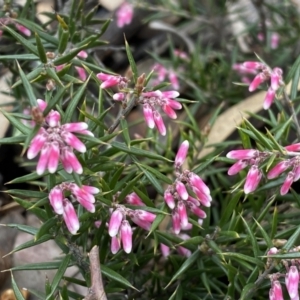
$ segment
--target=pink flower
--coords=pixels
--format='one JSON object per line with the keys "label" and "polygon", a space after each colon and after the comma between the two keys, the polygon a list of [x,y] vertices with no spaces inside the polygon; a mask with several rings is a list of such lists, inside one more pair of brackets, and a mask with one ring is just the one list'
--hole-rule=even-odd
{"label": "pink flower", "polygon": [[113,96],[113,100],[118,101],[124,101],[126,97],[126,94],[121,92],[117,93],[116,92]]}
{"label": "pink flower", "polygon": [[71,202],[66,198],[63,201],[63,218],[67,227],[71,234],[76,234],[80,227],[78,218],[75,210]]}
{"label": "pink flower", "polygon": [[20,32],[26,36],[29,36],[27,37],[31,36],[31,31],[27,28],[24,26],[17,23],[15,23],[15,25],[18,31]]}
{"label": "pink flower", "polygon": [[269,109],[272,104],[274,101],[276,92],[272,88],[271,86],[267,91],[266,95],[264,99],[263,107],[265,110]]}
{"label": "pink flower", "polygon": [[269,294],[269,299],[272,300],[284,300],[282,289],[280,282],[277,280],[273,282],[272,281],[272,285]]}
{"label": "pink flower", "polygon": [[272,32],[271,39],[271,49],[277,49],[279,45],[280,37],[278,33],[274,32],[273,34]]}
{"label": "pink flower", "polygon": [[280,194],[283,195],[287,194],[294,180],[294,174],[295,176],[294,172],[290,171],[292,172],[289,172],[280,190]]}
{"label": "pink flower", "polygon": [[128,221],[127,220],[123,220],[120,228],[120,232],[122,244],[123,248],[126,253],[130,253],[132,249],[132,229]]}
{"label": "pink flower", "polygon": [[125,201],[129,204],[139,206],[145,206],[145,204],[143,203],[141,199],[137,194],[133,192],[133,193],[130,194],[126,196]]}
{"label": "pink flower", "polygon": [[[51,110],[45,119],[45,123],[43,127],[41,127],[37,134],[32,140],[28,149],[27,155],[28,159],[32,159],[37,156],[40,151],[40,157],[37,166],[37,174],[42,175],[47,168],[50,173],[55,173],[60,159],[63,165],[63,166],[68,173],[74,172],[81,174],[83,170],[78,160],[74,154],[72,148],[82,153],[86,151],[85,145],[78,139],[74,133],[94,135],[89,131],[87,130],[88,126],[86,123],[82,122],[74,123],[60,124],[60,115],[57,111]],[[41,110],[43,111],[47,105],[43,100],[38,99],[38,104]]]}
{"label": "pink flower", "polygon": [[289,160],[284,160],[275,165],[268,173],[267,177],[268,179],[272,179],[277,177],[289,168],[290,166],[291,165]]}
{"label": "pink flower", "polygon": [[144,103],[146,104],[143,104],[143,111],[144,117],[148,127],[151,128],[151,129],[155,127],[154,117],[153,114],[153,110],[149,104],[148,103]]}
{"label": "pink flower", "polygon": [[275,91],[279,88],[281,83],[283,71],[279,68],[277,67],[273,69],[271,75],[271,88]]}
{"label": "pink flower", "polygon": [[241,160],[255,158],[259,153],[260,152],[254,149],[244,149],[242,150],[234,150],[227,153],[226,157],[232,159]]}
{"label": "pink flower", "polygon": [[238,173],[249,165],[248,161],[246,160],[238,160],[236,163],[231,166],[228,170],[228,175],[234,175]]}
{"label": "pink flower", "polygon": [[163,120],[162,117],[159,112],[155,110],[153,113],[153,117],[155,125],[157,128],[159,132],[162,136],[165,136],[166,134],[166,128]]}
{"label": "pink flower", "polygon": [[286,275],[285,279],[287,290],[291,299],[292,300],[298,300],[299,298],[299,293],[298,289],[299,283],[299,274],[298,270],[296,266],[292,265]]}
{"label": "pink flower", "polygon": [[114,236],[113,238],[112,236],[111,243],[111,251],[114,255],[115,254],[120,250],[121,245],[120,241],[120,237],[116,236]]}
{"label": "pink flower", "polygon": [[130,24],[133,18],[133,15],[134,11],[133,6],[129,3],[125,1],[126,2],[123,2],[119,8],[116,13],[117,21],[117,26],[120,28],[124,27],[126,25]]}
{"label": "pink flower", "polygon": [[245,194],[248,194],[254,191],[257,187],[262,177],[262,173],[261,172],[256,165],[252,165],[247,175],[246,180],[244,187],[244,190]]}
{"label": "pink flower", "polygon": [[259,62],[253,61],[247,61],[243,63],[243,65],[246,69],[253,70],[258,70],[262,68],[263,66],[263,64]]}
{"label": "pink flower", "polygon": [[164,199],[166,203],[170,209],[174,209],[175,207],[175,201],[173,196],[169,189],[167,189],[164,194]]}
{"label": "pink flower", "polygon": [[189,147],[189,143],[186,139],[180,146],[176,155],[175,160],[175,164],[174,162],[175,168],[181,167],[185,159],[186,159]]}
{"label": "pink flower", "polygon": [[127,85],[128,79],[119,75],[112,75],[103,73],[99,73],[96,75],[98,79],[102,81],[102,83],[100,86],[100,88],[104,89],[112,87],[117,86],[121,89],[126,87]]}
{"label": "pink flower", "polygon": [[189,196],[185,186],[186,185],[179,181],[177,181],[175,185],[176,190],[181,199],[186,200],[187,200]]}
{"label": "pink flower", "polygon": [[123,213],[121,210],[117,209],[112,213],[109,223],[108,231],[110,236],[113,237],[117,235],[119,231],[122,221],[124,217]]}

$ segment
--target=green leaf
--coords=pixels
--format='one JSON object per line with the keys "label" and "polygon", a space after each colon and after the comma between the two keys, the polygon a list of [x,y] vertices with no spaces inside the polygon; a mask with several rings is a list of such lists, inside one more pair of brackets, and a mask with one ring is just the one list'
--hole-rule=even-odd
{"label": "green leaf", "polygon": [[67,53],[61,56],[58,56],[53,62],[54,65],[56,66],[61,65],[65,63],[69,63],[80,51],[85,49],[89,46],[87,45],[83,45],[83,46],[76,48],[73,49]]}
{"label": "green leaf", "polygon": [[294,63],[290,70],[285,79],[285,83],[288,84],[290,81],[295,75],[297,71],[300,67],[300,54],[297,59]]}
{"label": "green leaf", "polygon": [[4,226],[12,228],[16,228],[21,231],[28,233],[32,235],[35,235],[38,230],[38,229],[31,226],[18,224],[10,223],[12,224],[0,224],[0,226]]}
{"label": "green leaf", "polygon": [[288,240],[284,246],[283,249],[289,251],[293,246],[297,244],[296,242],[300,234],[300,226],[295,227],[297,228],[293,234]]}
{"label": "green leaf", "polygon": [[[245,286],[244,286],[242,291],[241,298],[239,299],[244,300],[246,300],[251,299],[249,294],[250,291],[255,291],[257,288],[255,284],[254,283],[250,283]],[[252,292],[251,293],[252,295]]]}
{"label": "green leaf", "polygon": [[39,57],[37,55],[33,54],[13,54],[9,55],[0,55],[0,60],[27,60],[25,61],[32,60],[39,60]]}
{"label": "green leaf", "polygon": [[[38,78],[42,76],[41,74],[45,75],[46,74],[44,70],[45,69],[40,66],[39,66],[32,71],[26,75],[27,80],[32,83],[34,81]],[[21,84],[22,84],[22,79],[18,80],[12,85],[12,89],[13,89]]]}
{"label": "green leaf", "polygon": [[132,53],[130,49],[130,47],[126,39],[125,37],[125,44],[126,52],[129,62],[133,75],[134,84],[135,83],[137,82],[138,74],[137,67],[133,57]]}
{"label": "green leaf", "polygon": [[200,254],[200,252],[198,248],[189,258],[185,260],[185,261],[179,269],[172,278],[165,288],[165,289],[171,285],[175,280],[186,272],[194,263],[198,258]]}
{"label": "green leaf", "polygon": [[249,239],[250,237],[251,245],[252,245],[251,249],[253,252],[255,258],[257,258],[259,254],[259,248],[256,237],[255,236],[253,232],[249,226],[247,221],[241,216],[240,216],[248,233]]}
{"label": "green leaf", "polygon": [[17,63],[19,72],[20,74],[21,79],[27,95],[29,99],[30,105],[33,107],[37,107],[37,100],[32,88],[32,87],[24,73],[19,64],[20,63]]}
{"label": "green leaf", "polygon": [[63,122],[66,123],[70,122],[72,117],[75,112],[77,106],[82,97],[86,91],[86,88],[90,78],[90,76],[89,76],[82,86],[78,89],[75,95],[72,99],[67,108],[63,119]]}
{"label": "green leaf", "polygon": [[23,124],[19,119],[17,119],[3,109],[0,109],[1,113],[9,120],[9,122],[23,134],[28,135],[30,133],[30,129]]}
{"label": "green leaf", "polygon": [[25,138],[26,140],[26,135],[17,135],[19,136],[5,138],[1,138],[0,141],[0,145],[3,144],[18,144],[24,142]]}
{"label": "green leaf", "polygon": [[12,286],[15,296],[17,300],[25,300],[25,299],[22,294],[15,281],[14,278],[13,274],[11,273]]}
{"label": "green leaf", "polygon": [[44,47],[38,34],[35,31],[35,36],[37,48],[39,55],[39,57],[42,63],[46,64],[48,61]]}
{"label": "green leaf", "polygon": [[52,218],[51,218],[44,223],[42,225],[39,229],[35,236],[35,241],[39,240],[40,239],[45,235],[49,233],[50,229],[53,229],[51,228],[56,227],[58,220],[56,216]]}
{"label": "green leaf", "polygon": [[140,156],[163,161],[172,162],[172,161],[164,157],[149,151],[143,150],[135,147],[131,147],[129,148],[121,142],[113,141],[111,144],[112,147],[117,149],[123,152],[128,153],[134,155]]}
{"label": "green leaf", "polygon": [[15,31],[7,26],[4,25],[5,30],[9,32],[17,41],[21,43],[21,45],[25,47],[28,51],[37,56],[39,56],[39,54],[37,48],[32,44],[25,38],[21,35],[19,34]]}
{"label": "green leaf", "polygon": [[68,44],[69,38],[69,31],[67,30],[62,29],[62,33],[60,37],[58,49],[58,53],[63,54],[66,49]]}
{"label": "green leaf", "polygon": [[49,300],[54,293],[58,286],[61,280],[64,275],[66,270],[69,265],[71,258],[71,254],[67,254],[63,260],[62,261],[57,272],[56,273],[51,285],[51,293],[47,295],[47,296],[46,300]]}
{"label": "green leaf", "polygon": [[[8,269],[12,271],[31,270],[46,270],[59,269],[59,268],[61,265],[62,261],[51,261],[49,262],[34,263],[26,264],[21,266],[17,266],[13,267],[10,269]],[[70,262],[69,267],[73,265],[73,263],[71,263]]]}
{"label": "green leaf", "polygon": [[118,282],[122,284],[127,287],[137,290],[134,286],[132,286],[130,282],[118,273],[116,272],[104,265],[101,265],[101,271],[103,275],[113,280],[114,281]]}
{"label": "green leaf", "polygon": [[[243,146],[245,150],[246,149],[250,149],[252,148],[251,141],[249,135],[248,135],[243,131],[238,128],[238,132]],[[242,121],[242,123],[240,125],[241,127],[246,129],[246,127],[244,121]]]}
{"label": "green leaf", "polygon": [[229,252],[225,252],[227,253],[222,253],[223,256],[233,259],[240,263],[243,261],[249,262],[255,265],[257,265],[261,267],[264,267],[264,264],[262,260],[256,258],[250,257],[250,256],[239,253]]}

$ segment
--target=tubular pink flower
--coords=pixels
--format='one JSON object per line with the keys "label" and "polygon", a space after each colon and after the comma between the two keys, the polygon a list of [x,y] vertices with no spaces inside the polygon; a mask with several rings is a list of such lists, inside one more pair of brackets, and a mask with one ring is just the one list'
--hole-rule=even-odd
{"label": "tubular pink flower", "polygon": [[121,238],[123,248],[126,253],[130,253],[132,249],[132,229],[128,221],[127,220],[123,220],[120,228]]}
{"label": "tubular pink flower", "polygon": [[272,283],[272,286],[270,290],[269,297],[270,300],[284,300],[282,289],[280,282],[277,280]]}
{"label": "tubular pink flower", "polygon": [[95,211],[95,205],[92,203],[83,198],[78,197],[76,198],[78,202],[79,202],[82,207],[83,207],[88,211],[92,213],[96,212]]}
{"label": "tubular pink flower", "polygon": [[82,184],[81,189],[90,194],[97,194],[101,191],[97,188],[92,186],[83,185]]}
{"label": "tubular pink flower", "polygon": [[201,193],[206,195],[210,195],[210,189],[208,187],[200,177],[196,174],[192,172],[190,172],[189,175],[189,183],[192,187],[193,186],[198,189]]}
{"label": "tubular pink flower", "polygon": [[207,216],[205,212],[201,209],[198,207],[193,203],[189,201],[188,202],[188,206],[192,213],[196,215],[197,217],[201,219],[205,219]]}
{"label": "tubular pink flower", "polygon": [[191,252],[190,250],[184,247],[180,246],[178,246],[177,250],[178,252],[181,256],[190,257],[192,253]]}
{"label": "tubular pink flower", "polygon": [[61,157],[61,161],[66,172],[71,173],[72,173],[72,171],[76,172],[78,174],[82,174],[83,170],[83,169],[77,158],[70,147],[64,147],[62,150]]}
{"label": "tubular pink flower", "polygon": [[294,168],[293,170],[294,174],[294,182],[298,181],[300,178],[300,165],[299,165],[295,167]]}
{"label": "tubular pink flower", "polygon": [[182,107],[181,103],[175,100],[169,99],[166,100],[167,105],[176,110],[178,110],[182,109]]}
{"label": "tubular pink flower", "polygon": [[44,128],[40,128],[37,135],[32,139],[31,143],[27,152],[27,157],[28,159],[32,159],[37,156],[39,152],[40,152],[44,145],[47,140],[47,136],[46,132]]}
{"label": "tubular pink flower", "polygon": [[76,122],[72,123],[68,123],[64,124],[61,126],[64,132],[65,131],[70,132],[74,132],[81,133],[82,131],[87,129],[88,127],[87,123],[83,122]]}
{"label": "tubular pink flower", "polygon": [[117,21],[117,26],[120,28],[124,27],[126,25],[130,24],[133,18],[133,16],[134,10],[132,5],[126,1],[124,2],[123,2],[119,8],[116,13]]}
{"label": "tubular pink flower", "polygon": [[197,206],[201,206],[200,205],[199,199],[198,201],[197,199],[192,197],[189,195],[187,202],[190,202]]}
{"label": "tubular pink flower", "polygon": [[110,236],[113,237],[117,235],[119,231],[123,218],[123,213],[118,209],[116,209],[112,214],[109,222],[109,226],[108,231]]}
{"label": "tubular pink flower", "polygon": [[180,222],[181,226],[185,227],[186,225],[187,227],[188,221],[188,217],[186,207],[184,203],[182,202],[184,201],[179,201],[177,206],[178,212],[180,218]]}
{"label": "tubular pink flower", "polygon": [[276,92],[272,88],[271,86],[267,91],[266,95],[264,99],[263,107],[265,110],[269,109],[272,104],[274,101]]}
{"label": "tubular pink flower", "polygon": [[278,91],[277,90],[280,86],[280,85],[282,78],[282,73],[283,73],[282,69],[275,67],[272,71],[270,81],[271,79],[271,87],[274,91]]}
{"label": "tubular pink flower", "polygon": [[212,198],[211,197],[209,194],[205,194],[200,191],[197,187],[193,186],[192,185],[192,189],[193,191],[196,195],[201,204],[206,207],[210,207],[211,205]]}
{"label": "tubular pink flower", "polygon": [[285,149],[288,151],[296,152],[300,151],[300,143],[295,143],[297,144],[293,144],[286,146],[285,145]]}
{"label": "tubular pink flower", "polygon": [[56,186],[50,191],[49,196],[50,203],[55,212],[55,213],[59,214],[63,214],[64,209],[63,206],[63,193],[60,187]]}
{"label": "tubular pink flower", "polygon": [[119,92],[120,93],[115,93],[113,96],[113,100],[118,101],[124,101],[125,99],[125,93]]}
{"label": "tubular pink flower", "polygon": [[57,141],[54,141],[50,144],[49,148],[49,152],[48,169],[49,173],[53,174],[54,173],[56,172],[58,166],[60,153],[59,145]]}
{"label": "tubular pink flower", "polygon": [[174,209],[175,207],[175,202],[174,197],[171,192],[167,189],[164,193],[164,199],[166,203],[170,209]]}
{"label": "tubular pink flower", "polygon": [[88,57],[88,53],[86,51],[82,50],[77,54],[77,58],[78,57],[82,59],[86,59]]}
{"label": "tubular pink flower", "polygon": [[240,172],[240,171],[248,166],[248,161],[246,160],[238,160],[236,163],[231,166],[228,170],[228,175],[234,175]]}
{"label": "tubular pink flower", "polygon": [[245,149],[241,150],[234,150],[227,153],[226,157],[232,159],[240,160],[247,159],[255,158],[259,153],[259,151],[258,150],[250,149]]}
{"label": "tubular pink flower", "polygon": [[171,84],[174,89],[179,89],[179,83],[177,75],[174,71],[170,71],[169,74],[169,80]]}
{"label": "tubular pink flower", "polygon": [[100,88],[104,89],[118,85],[122,79],[122,77],[121,76],[117,76],[103,73],[99,73],[95,76],[102,81],[103,81],[101,85],[100,84]]}
{"label": "tubular pink flower", "polygon": [[47,167],[49,159],[50,149],[50,148],[49,144],[44,144],[43,148],[41,150],[40,154],[40,158],[39,158],[36,171],[38,175],[42,175],[45,171]]}
{"label": "tubular pink flower", "polygon": [[176,112],[168,105],[166,104],[162,106],[163,111],[165,112],[167,116],[168,116],[172,119],[177,119],[177,117]]}
{"label": "tubular pink flower", "polygon": [[249,91],[251,92],[257,89],[257,87],[261,84],[267,79],[265,74],[263,73],[259,73],[259,74],[255,76],[255,77],[251,83],[249,87]]}
{"label": "tubular pink flower", "polygon": [[244,187],[244,193],[247,194],[248,194],[254,191],[257,187],[262,177],[262,173],[261,172],[256,165],[252,165],[247,175],[246,180]]}
{"label": "tubular pink flower", "polygon": [[278,249],[275,247],[273,247],[269,249],[267,253],[267,255],[273,255],[278,253]]}
{"label": "tubular pink flower", "polygon": [[130,194],[125,197],[125,201],[129,204],[139,206],[145,206],[145,205],[142,201],[140,197],[134,192]]}
{"label": "tubular pink flower", "polygon": [[87,74],[84,68],[83,67],[75,66],[75,68],[77,72],[80,79],[80,80],[85,81],[87,78]]}
{"label": "tubular pink flower", "polygon": [[71,234],[76,234],[80,227],[78,218],[75,210],[71,202],[66,198],[63,201],[63,208],[64,206],[63,214],[63,218],[67,227]]}
{"label": "tubular pink flower", "polygon": [[177,181],[175,187],[178,194],[182,200],[187,200],[189,195],[188,194],[188,193],[185,186],[181,181]]}
{"label": "tubular pink flower", "polygon": [[290,167],[290,162],[289,160],[285,160],[280,162],[276,165],[268,172],[267,177],[268,179],[272,179],[279,176],[281,174],[285,171]]}
{"label": "tubular pink flower", "polygon": [[152,129],[155,127],[154,117],[153,115],[153,111],[151,107],[148,103],[145,103],[143,106],[143,111],[144,117],[148,127]]}
{"label": "tubular pink flower", "polygon": [[285,278],[285,279],[287,290],[291,299],[294,300],[299,299],[299,293],[298,289],[299,283],[299,274],[298,270],[296,266],[292,265],[289,269],[289,271]]}
{"label": "tubular pink flower", "polygon": [[156,215],[152,213],[147,211],[141,210],[140,211],[139,209],[134,211],[135,216],[142,221],[143,221],[151,223],[155,220],[156,216]]}
{"label": "tubular pink flower", "polygon": [[280,194],[283,195],[287,194],[294,180],[294,172],[290,171],[292,172],[289,172],[280,190]]}
{"label": "tubular pink flower", "polygon": [[41,99],[37,99],[37,103],[39,108],[40,108],[41,111],[44,111],[45,110],[47,106],[47,102]]}
{"label": "tubular pink flower", "polygon": [[119,251],[121,246],[120,239],[118,236],[115,236],[111,238],[111,250],[112,254],[115,254]]}
{"label": "tubular pink flower", "polygon": [[180,146],[178,150],[175,158],[175,162],[174,164],[176,168],[178,168],[182,165],[185,160],[186,159],[189,147],[189,143],[186,139]]}
{"label": "tubular pink flower", "polygon": [[136,214],[131,214],[130,217],[133,222],[140,227],[147,231],[149,231],[151,227],[151,223],[149,222],[143,221],[139,218],[138,217]]}
{"label": "tubular pink flower", "polygon": [[165,256],[165,258],[168,257],[170,254],[170,248],[164,244],[160,243],[160,246],[161,252],[164,258]]}
{"label": "tubular pink flower", "polygon": [[59,113],[59,112],[52,110],[52,112],[51,110],[46,118],[47,122],[50,127],[56,127],[60,125],[60,117],[61,117]]}
{"label": "tubular pink flower", "polygon": [[172,213],[172,224],[173,230],[175,234],[179,234],[181,229],[181,223],[180,216],[177,209],[174,209]]}
{"label": "tubular pink flower", "polygon": [[173,98],[177,98],[180,94],[179,92],[175,91],[162,91],[161,93],[163,98],[169,98],[167,99]]}
{"label": "tubular pink flower", "polygon": [[261,68],[262,68],[263,64],[259,62],[253,61],[247,61],[243,63],[243,66],[248,69],[252,69],[257,70]]}
{"label": "tubular pink flower", "polygon": [[166,135],[166,128],[163,120],[159,112],[155,110],[153,113],[153,118],[156,126],[161,135],[164,136]]}
{"label": "tubular pink flower", "polygon": [[61,133],[61,136],[62,138],[65,142],[67,144],[78,151],[79,152],[83,153],[86,152],[86,148],[84,144],[73,134],[71,132],[65,131]]}
{"label": "tubular pink flower", "polygon": [[31,36],[31,31],[29,29],[22,25],[17,23],[15,23],[15,26],[19,32],[20,32],[26,36],[29,36],[27,37]]}

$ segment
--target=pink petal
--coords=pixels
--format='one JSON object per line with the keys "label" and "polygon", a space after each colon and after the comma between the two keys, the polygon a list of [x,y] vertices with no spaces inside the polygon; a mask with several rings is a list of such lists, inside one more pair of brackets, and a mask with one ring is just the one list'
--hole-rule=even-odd
{"label": "pink petal", "polygon": [[272,179],[279,176],[281,174],[289,168],[290,166],[291,165],[289,160],[285,160],[280,162],[276,165],[268,172],[267,177],[268,179]]}
{"label": "pink petal", "polygon": [[177,110],[181,109],[182,107],[181,103],[175,100],[169,99],[166,100],[166,101],[168,105],[169,106],[174,109]]}
{"label": "pink petal", "polygon": [[210,195],[210,189],[208,187],[200,177],[196,174],[192,172],[190,172],[189,175],[189,183],[190,185],[195,187],[202,193],[208,195]]}
{"label": "pink petal", "polygon": [[59,126],[61,117],[58,111],[51,110],[46,119],[48,124],[49,124],[50,127],[55,127]]}
{"label": "pink petal", "polygon": [[155,220],[156,216],[156,215],[150,212],[142,210],[135,210],[134,213],[136,217],[142,221],[150,222],[151,223]]}
{"label": "pink petal", "polygon": [[184,201],[179,201],[177,206],[178,210],[178,212],[180,219],[180,223],[182,227],[183,225],[183,227],[187,226],[188,222],[188,217],[186,207],[184,203],[182,202]]}
{"label": "pink petal", "polygon": [[178,194],[182,200],[187,200],[189,195],[188,195],[185,185],[180,181],[176,181],[176,183],[175,187]]}
{"label": "pink petal", "polygon": [[163,97],[166,98],[176,98],[180,95],[179,92],[175,91],[163,91],[162,94]]}
{"label": "pink petal", "polygon": [[123,220],[120,228],[122,245],[124,250],[126,253],[130,253],[132,249],[132,229],[128,221],[127,220]]}
{"label": "pink petal", "polygon": [[111,250],[112,254],[115,254],[119,251],[121,246],[120,239],[118,236],[115,236],[111,238]]}
{"label": "pink petal", "polygon": [[77,57],[84,59],[86,59],[88,57],[88,53],[86,51],[82,50],[77,54]]}
{"label": "pink petal", "polygon": [[154,121],[157,128],[161,135],[164,136],[166,135],[166,128],[163,120],[161,116],[158,111],[154,111],[153,114]]}
{"label": "pink petal", "polygon": [[211,205],[212,198],[211,197],[209,194],[205,194],[200,191],[199,189],[194,186],[192,186],[192,189],[196,195],[202,205],[206,207],[210,207]]}
{"label": "pink petal", "polygon": [[175,72],[170,71],[169,74],[169,80],[171,84],[174,89],[179,89],[179,83],[177,75]]}
{"label": "pink petal", "polygon": [[256,70],[262,68],[263,64],[259,62],[251,61],[247,61],[243,63],[243,66],[248,69],[252,69]]}
{"label": "pink petal", "polygon": [[62,139],[70,146],[78,151],[82,153],[86,152],[86,148],[84,144],[73,134],[72,133],[67,131],[63,131],[61,134]]}
{"label": "pink petal", "polygon": [[249,87],[249,91],[251,92],[257,89],[257,87],[267,79],[264,73],[259,73],[259,74],[255,76],[255,77],[251,83]]}
{"label": "pink petal", "polygon": [[48,164],[50,148],[49,144],[44,144],[43,148],[41,150],[40,157],[38,161],[37,168],[36,170],[38,175],[42,175],[45,171]]}
{"label": "pink petal", "polygon": [[296,266],[292,265],[289,269],[288,273],[285,278],[287,290],[291,299],[299,299],[299,294],[298,290],[299,282],[299,274],[298,270]]}
{"label": "pink petal", "polygon": [[100,88],[104,89],[112,87],[118,85],[120,80],[119,81],[119,77],[113,76],[111,76],[108,80],[104,81],[100,86]]}
{"label": "pink petal", "polygon": [[63,217],[67,227],[71,234],[76,234],[80,227],[78,218],[75,210],[72,204],[68,199],[64,199],[63,202],[64,209],[63,213]]}
{"label": "pink petal", "polygon": [[139,206],[145,206],[145,205],[137,194],[133,192],[133,193],[130,194],[125,197],[125,201],[129,204]]}
{"label": "pink petal", "polygon": [[134,11],[133,6],[129,3],[125,1],[119,8],[116,13],[117,21],[117,26],[120,28],[124,27],[126,25],[130,24],[132,20]]}
{"label": "pink petal", "polygon": [[117,235],[119,231],[123,218],[123,213],[118,209],[116,209],[112,214],[109,222],[109,226],[108,231],[110,236],[113,237]]}
{"label": "pink petal", "polygon": [[175,159],[175,167],[177,168],[181,166],[185,160],[186,159],[189,147],[189,143],[186,139],[180,146],[177,152]]}
{"label": "pink petal", "polygon": [[284,300],[282,289],[280,282],[276,280],[272,284],[272,286],[270,290],[269,297],[270,300]]}
{"label": "pink petal", "polygon": [[258,156],[259,152],[258,150],[250,149],[245,149],[241,150],[235,150],[228,152],[226,156],[227,158],[239,160],[248,159],[254,158]]}
{"label": "pink petal", "polygon": [[82,185],[81,188],[83,190],[90,194],[97,194],[101,191],[97,188],[92,186]]}
{"label": "pink petal", "polygon": [[280,37],[278,33],[274,32],[273,34],[272,32],[271,39],[271,49],[277,49],[279,45]]}
{"label": "pink petal", "polygon": [[180,216],[177,209],[174,209],[172,213],[172,224],[173,230],[175,234],[179,234],[181,229],[180,218]]}
{"label": "pink petal", "polygon": [[143,111],[144,117],[148,127],[152,129],[153,128],[155,127],[154,117],[153,115],[153,111],[151,107],[148,103],[145,103],[143,106]]}
{"label": "pink petal", "polygon": [[228,175],[234,175],[238,173],[243,169],[247,167],[249,163],[248,162],[247,160],[238,160],[237,162],[230,167],[228,171]]}
{"label": "pink petal", "polygon": [[118,101],[124,101],[125,99],[125,93],[119,92],[120,93],[115,93],[113,96],[113,100]]}
{"label": "pink petal", "polygon": [[70,148],[69,147],[65,147],[62,149],[61,160],[64,168],[68,173],[72,173],[72,171],[73,171],[78,174],[82,174],[83,170],[82,167],[77,158]]}
{"label": "pink petal", "polygon": [[270,87],[267,91],[266,95],[264,99],[263,107],[265,110],[269,109],[273,102],[274,102],[276,92],[275,94],[275,91],[271,88]]}
{"label": "pink petal", "polygon": [[31,36],[31,31],[27,28],[22,25],[21,25],[17,23],[15,25],[18,31],[20,32],[26,36],[29,36],[27,37]]}
{"label": "pink petal", "polygon": [[174,209],[175,207],[175,202],[174,197],[170,191],[168,190],[166,190],[164,194],[164,199],[166,203],[170,209]]}
{"label": "pink petal", "polygon": [[160,246],[161,252],[164,258],[165,256],[165,258],[168,257],[170,254],[170,248],[167,246],[161,243]]}
{"label": "pink petal", "polygon": [[283,195],[287,194],[294,180],[294,172],[290,171],[292,172],[289,172],[280,190],[280,194]]}
{"label": "pink petal", "polygon": [[57,186],[50,190],[49,197],[50,203],[52,207],[57,214],[63,214],[64,209],[63,206],[63,193],[60,187],[58,186]]}
{"label": "pink petal", "polygon": [[49,173],[53,174],[54,173],[56,172],[58,166],[60,153],[59,143],[57,141],[53,141],[50,145],[49,150],[49,154],[48,169]]}
{"label": "pink petal", "polygon": [[47,106],[47,102],[45,102],[45,101],[41,99],[37,99],[38,106],[42,112],[43,111],[45,110]]}
{"label": "pink petal", "polygon": [[261,172],[256,165],[252,165],[247,175],[246,180],[244,187],[244,193],[247,194],[248,194],[254,191],[257,187],[262,177],[262,173]]}
{"label": "pink petal", "polygon": [[176,119],[177,117],[177,116],[174,110],[169,106],[165,104],[165,105],[162,106],[163,111],[165,112],[167,116],[168,116],[172,119]]}
{"label": "pink petal", "polygon": [[194,214],[201,219],[205,219],[207,215],[206,215],[205,211],[204,211],[198,207],[193,203],[192,202],[188,202],[188,206],[192,213]]}
{"label": "pink petal", "polygon": [[131,214],[133,215],[130,215],[131,220],[137,225],[147,231],[150,231],[151,225],[151,223],[149,222],[143,221],[138,218],[135,214]]}
{"label": "pink petal", "polygon": [[280,86],[280,85],[282,78],[282,73],[283,73],[282,69],[278,68],[274,68],[272,71],[271,76],[271,87],[275,92]]}
{"label": "pink petal", "polygon": [[75,68],[81,81],[85,81],[87,78],[87,74],[84,68],[82,67],[75,66]]}
{"label": "pink petal", "polygon": [[300,143],[295,143],[297,144],[292,144],[285,147],[286,150],[289,151],[295,152],[300,151]]}
{"label": "pink petal", "polygon": [[114,75],[107,74],[103,73],[99,73],[96,75],[99,80],[104,81],[105,81],[111,78],[112,76],[115,77]]}
{"label": "pink petal", "polygon": [[73,132],[81,133],[84,130],[88,128],[88,124],[84,122],[77,122],[73,123],[67,123],[61,126],[64,131]]}
{"label": "pink petal", "polygon": [[47,140],[48,136],[48,134],[44,128],[40,128],[39,132],[37,134],[32,140],[27,153],[27,157],[28,159],[32,159],[38,155],[38,154],[41,150]]}

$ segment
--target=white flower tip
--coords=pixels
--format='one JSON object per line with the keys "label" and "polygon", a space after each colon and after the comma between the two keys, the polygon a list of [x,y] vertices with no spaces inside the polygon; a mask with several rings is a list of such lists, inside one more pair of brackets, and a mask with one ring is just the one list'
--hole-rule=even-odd
{"label": "white flower tip", "polygon": [[108,232],[110,236],[111,237],[115,237],[117,235],[118,231],[118,229],[114,228],[109,228]]}

